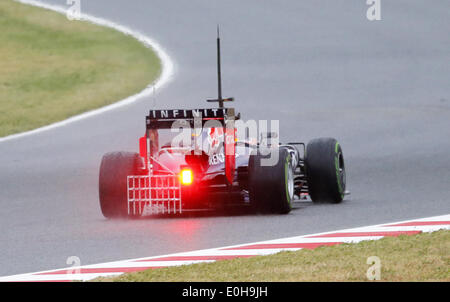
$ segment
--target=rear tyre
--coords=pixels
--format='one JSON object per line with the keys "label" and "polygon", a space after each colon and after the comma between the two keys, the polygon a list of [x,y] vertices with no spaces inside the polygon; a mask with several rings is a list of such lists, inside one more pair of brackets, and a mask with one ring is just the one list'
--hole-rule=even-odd
{"label": "rear tyre", "polygon": [[137,215],[128,215],[127,182],[127,176],[140,174],[142,163],[141,157],[137,153],[123,152],[112,152],[104,155],[101,162],[99,178],[99,197],[102,214],[107,218],[117,218],[134,217]]}
{"label": "rear tyre", "polygon": [[339,203],[343,200],[346,184],[346,179],[343,153],[340,144],[333,138],[319,138],[311,140],[308,144],[307,143],[305,165],[309,194],[313,202],[326,203]]}
{"label": "rear tyre", "polygon": [[279,158],[275,165],[262,166],[262,159],[268,160],[271,155],[262,155],[259,150],[256,154],[252,154],[249,159],[249,192],[250,202],[252,206],[257,212],[266,213],[271,213],[286,214],[290,212],[292,208],[292,201],[294,193],[294,182],[292,162],[290,153],[284,148],[275,149],[271,152],[278,152]]}

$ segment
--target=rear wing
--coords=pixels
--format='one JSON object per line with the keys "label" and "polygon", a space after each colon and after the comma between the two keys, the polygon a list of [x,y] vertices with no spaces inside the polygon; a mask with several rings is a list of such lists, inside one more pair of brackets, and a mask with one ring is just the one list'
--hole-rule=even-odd
{"label": "rear wing", "polygon": [[149,114],[146,118],[146,123],[147,129],[171,129],[176,121],[178,125],[184,125],[193,127],[204,127],[208,120],[217,120],[225,127],[225,123],[230,120],[235,120],[234,108],[209,108],[207,109],[194,109],[188,110],[184,109],[176,110],[178,109],[166,110],[150,110]]}
{"label": "rear wing", "polygon": [[[240,118],[236,117],[234,108],[209,108],[205,109],[177,110],[178,109],[165,110],[150,110],[149,114],[146,118],[146,137],[142,137],[140,141],[140,150],[141,156],[146,154],[147,160],[145,166],[150,168],[154,153],[159,148],[154,145],[157,135],[156,130],[161,129],[169,129],[183,127],[189,127],[193,130],[195,129],[208,127],[213,128],[219,126],[225,128],[224,135],[225,167],[225,173],[229,184],[232,185],[235,171],[235,120]],[[207,123],[210,121],[217,121],[213,123]]]}

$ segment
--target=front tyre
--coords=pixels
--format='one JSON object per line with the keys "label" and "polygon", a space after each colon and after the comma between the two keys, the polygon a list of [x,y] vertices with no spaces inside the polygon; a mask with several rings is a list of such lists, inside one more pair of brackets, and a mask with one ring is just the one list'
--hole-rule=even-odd
{"label": "front tyre", "polygon": [[101,211],[105,218],[122,218],[129,217],[132,215],[128,215],[127,181],[127,176],[140,174],[142,163],[141,157],[137,153],[123,152],[112,152],[104,155],[101,162],[99,178],[99,198]]}
{"label": "front tyre", "polygon": [[334,203],[339,203],[343,200],[346,187],[346,179],[344,159],[342,149],[339,143],[333,138],[318,138],[310,141],[307,145],[305,162],[306,172],[309,194],[313,202]]}

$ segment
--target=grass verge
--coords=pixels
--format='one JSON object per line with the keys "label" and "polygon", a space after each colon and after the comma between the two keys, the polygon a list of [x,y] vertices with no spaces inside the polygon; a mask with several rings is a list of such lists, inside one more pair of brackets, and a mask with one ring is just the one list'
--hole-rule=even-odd
{"label": "grass verge", "polygon": [[0,137],[37,128],[55,122],[60,121],[75,115],[110,104],[139,92],[158,77],[162,67],[157,55],[134,38],[111,29],[80,21],[70,21],[62,14],[18,3],[11,0],[1,0],[0,5],[0,97]]}
{"label": "grass verge", "polygon": [[268,256],[260,256],[189,265],[149,270],[125,274],[112,278],[100,278],[95,281],[161,282],[238,282],[319,281],[367,281],[366,273],[371,265],[367,264],[367,258],[371,256],[379,256],[381,267],[381,281],[450,281],[450,231],[442,230],[431,233],[423,233],[411,236],[388,237],[372,241],[365,241],[355,244],[345,244],[320,247],[313,250],[301,250],[294,252],[282,252]]}

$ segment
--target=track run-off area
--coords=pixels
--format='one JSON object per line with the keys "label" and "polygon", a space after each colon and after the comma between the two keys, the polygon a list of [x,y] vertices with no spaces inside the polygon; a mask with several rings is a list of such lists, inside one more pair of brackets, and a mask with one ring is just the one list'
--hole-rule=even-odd
{"label": "track run-off area", "polygon": [[313,249],[323,246],[328,246],[345,243],[355,243],[367,240],[375,240],[389,236],[414,235],[424,232],[431,232],[443,229],[450,229],[450,215],[438,216],[407,221],[389,223],[387,224],[362,227],[323,233],[300,236],[232,246],[151,257],[118,261],[85,266],[75,266],[67,268],[33,273],[16,275],[4,277],[0,277],[0,282],[16,282],[39,281],[55,282],[70,281],[86,281],[101,277],[117,276],[122,274],[172,266],[187,265],[196,263],[209,262],[239,258],[245,258],[256,256],[268,255],[285,251],[297,251],[301,249]]}

